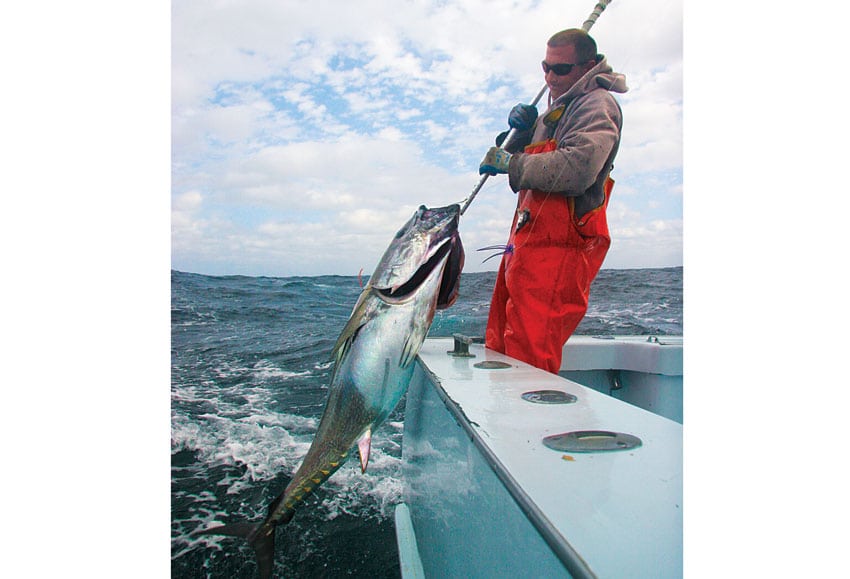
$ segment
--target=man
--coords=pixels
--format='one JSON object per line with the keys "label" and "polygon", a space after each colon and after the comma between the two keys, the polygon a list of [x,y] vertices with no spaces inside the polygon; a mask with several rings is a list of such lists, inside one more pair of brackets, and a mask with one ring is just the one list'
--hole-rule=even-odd
{"label": "man", "polygon": [[517,208],[493,292],[486,334],[486,346],[556,374],[561,366],[562,347],[586,313],[590,287],[610,246],[606,210],[613,182],[609,176],[619,144],[622,125],[622,110],[611,92],[626,92],[625,76],[613,72],[603,55],[597,55],[595,42],[584,30],[570,29],[555,34],[548,40],[543,68],[549,92],[549,108],[538,120],[536,107],[519,104],[509,114],[509,125],[517,131],[506,149],[491,147],[480,167],[480,173],[508,173],[510,188],[518,193]]}

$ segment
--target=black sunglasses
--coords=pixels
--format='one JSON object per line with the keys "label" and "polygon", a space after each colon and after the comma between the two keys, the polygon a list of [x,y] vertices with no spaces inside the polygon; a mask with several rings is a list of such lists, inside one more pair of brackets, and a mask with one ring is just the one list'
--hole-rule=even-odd
{"label": "black sunglasses", "polygon": [[574,67],[584,63],[579,63],[573,64],[567,63],[551,64],[551,65],[544,60],[541,62],[544,73],[548,73],[551,69],[557,76],[562,76],[569,75],[573,68]]}

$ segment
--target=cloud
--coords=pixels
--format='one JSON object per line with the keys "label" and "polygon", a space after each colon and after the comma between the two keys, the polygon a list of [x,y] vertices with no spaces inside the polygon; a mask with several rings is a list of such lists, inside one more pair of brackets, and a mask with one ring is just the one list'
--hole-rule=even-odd
{"label": "cloud", "polygon": [[[509,107],[536,94],[543,82],[539,64],[554,21],[580,25],[592,7],[549,2],[468,0],[464,1],[392,3],[379,0],[359,2],[355,10],[334,2],[312,3],[309,10],[295,1],[253,0],[237,4],[183,1],[172,6],[172,254],[175,268],[215,273],[346,273],[375,264],[394,233],[420,203],[435,206],[463,200],[478,180],[477,165],[498,132],[504,130]],[[633,216],[635,222],[614,220],[624,243],[631,247],[643,243],[631,233],[656,221],[681,220],[681,5],[657,0],[645,6],[611,3],[592,32],[614,68],[627,74],[631,91],[621,98],[625,119],[623,140],[616,164],[617,193],[611,207]],[[490,179],[462,221],[462,234],[468,249],[504,242],[516,199],[500,176]],[[634,26],[645,10],[665,10],[652,27]],[[497,262],[478,265],[477,254],[467,259],[467,270],[495,269]],[[678,188],[678,205],[671,205],[663,196]],[[623,252],[639,266],[642,252]],[[665,235],[665,243],[677,244],[676,235]]]}

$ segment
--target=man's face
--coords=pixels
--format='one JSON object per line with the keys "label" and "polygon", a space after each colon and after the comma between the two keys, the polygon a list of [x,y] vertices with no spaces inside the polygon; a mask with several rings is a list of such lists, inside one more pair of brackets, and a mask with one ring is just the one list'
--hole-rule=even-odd
{"label": "man's face", "polygon": [[594,66],[594,62],[581,63],[577,63],[577,60],[574,47],[570,45],[552,47],[547,45],[546,52],[545,62],[550,65],[563,64],[581,64],[581,66],[576,66],[566,75],[560,76],[550,69],[545,75],[545,80],[550,92],[551,98],[556,99],[564,94],[587,72]]}

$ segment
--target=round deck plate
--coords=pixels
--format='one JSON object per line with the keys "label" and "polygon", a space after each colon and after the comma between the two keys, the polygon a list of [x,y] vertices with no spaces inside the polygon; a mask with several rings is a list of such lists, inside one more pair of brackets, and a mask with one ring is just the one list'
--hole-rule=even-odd
{"label": "round deck plate", "polygon": [[565,404],[574,403],[577,401],[577,397],[568,393],[556,390],[537,390],[523,393],[521,397],[525,400],[533,403],[546,404]]}
{"label": "round deck plate", "polygon": [[577,453],[586,452],[601,452],[625,450],[636,448],[642,446],[642,441],[637,437],[629,434],[606,431],[574,431],[545,437],[542,444],[556,451]]}
{"label": "round deck plate", "polygon": [[474,367],[481,369],[502,369],[509,368],[512,366],[507,363],[499,361],[483,361],[478,363],[474,364]]}

